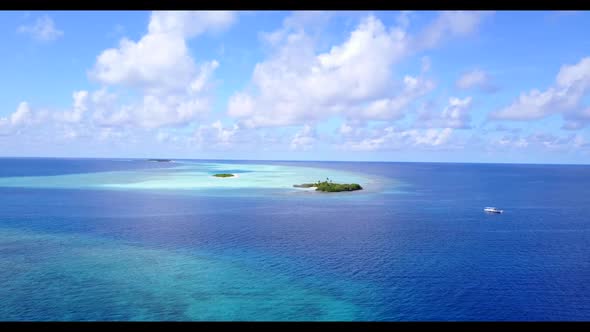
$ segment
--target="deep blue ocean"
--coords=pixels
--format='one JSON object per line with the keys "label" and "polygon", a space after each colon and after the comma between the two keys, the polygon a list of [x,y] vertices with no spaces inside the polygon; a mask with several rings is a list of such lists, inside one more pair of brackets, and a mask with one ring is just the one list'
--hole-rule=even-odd
{"label": "deep blue ocean", "polygon": [[[124,320],[141,321],[227,320],[238,321],[499,321],[590,320],[590,166],[570,165],[338,162],[240,162],[217,161],[238,173],[243,163],[313,167],[360,173],[378,179],[379,187],[365,192],[301,195],[254,188],[198,191],[116,190],[84,188],[0,187],[0,321]],[[45,178],[67,174],[145,170],[164,171],[175,164],[147,162],[143,160],[0,158],[0,178],[37,176]],[[494,216],[483,212],[485,206],[497,206],[505,212]]]}

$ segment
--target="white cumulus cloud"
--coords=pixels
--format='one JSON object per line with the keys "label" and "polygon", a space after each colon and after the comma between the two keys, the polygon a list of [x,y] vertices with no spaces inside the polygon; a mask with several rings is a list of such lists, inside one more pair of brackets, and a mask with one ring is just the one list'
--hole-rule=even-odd
{"label": "white cumulus cloud", "polygon": [[19,26],[17,31],[20,33],[28,34],[37,40],[47,42],[55,40],[64,35],[64,32],[56,27],[54,22],[49,16],[45,15],[37,19],[34,24],[30,25],[23,25]]}
{"label": "white cumulus cloud", "polygon": [[382,97],[392,82],[389,71],[391,64],[405,52],[405,33],[398,29],[387,29],[375,16],[367,16],[356,28],[344,43],[334,46],[326,53],[316,54],[312,40],[301,30],[281,30],[280,44],[271,58],[256,65],[252,79],[252,85],[257,89],[258,94],[237,93],[232,97],[228,106],[229,115],[239,118],[248,126],[279,126],[306,123],[348,110],[352,104],[359,106],[363,103],[376,97]]}
{"label": "white cumulus cloud", "polygon": [[475,88],[483,92],[494,92],[498,89],[492,82],[491,76],[485,71],[480,69],[475,69],[470,71],[466,72],[457,80],[456,85],[459,88],[464,90],[471,89]]}
{"label": "white cumulus cloud", "polygon": [[415,127],[422,128],[442,128],[465,129],[471,129],[471,119],[472,97],[466,97],[462,99],[455,97],[449,97],[448,104],[439,114],[433,111],[425,111],[419,114],[415,122]]}
{"label": "white cumulus cloud", "polygon": [[590,145],[586,139],[580,134],[574,134],[559,136],[551,133],[541,132],[537,132],[527,135],[521,135],[515,134],[502,136],[502,137],[490,140],[489,144],[491,148],[508,148],[513,149],[534,148],[538,148],[550,151],[577,151],[590,148]]}
{"label": "white cumulus cloud", "polygon": [[306,123],[301,130],[297,132],[291,141],[290,145],[291,149],[296,150],[300,149],[303,150],[308,150],[313,147],[313,145],[317,140],[317,134],[314,128],[307,124]]}
{"label": "white cumulus cloud", "polygon": [[581,104],[584,98],[590,91],[590,57],[584,57],[576,64],[562,66],[555,80],[555,84],[544,91],[534,89],[529,92],[523,93],[511,104],[501,109],[490,113],[489,118],[493,120],[501,120],[524,121],[541,119],[556,114],[562,114],[566,122],[564,126],[567,129],[578,129],[584,127],[590,120],[590,112]]}
{"label": "white cumulus cloud", "polygon": [[201,124],[194,133],[193,136],[192,141],[196,143],[198,147],[206,149],[224,148],[225,149],[232,148],[236,142],[236,136],[240,131],[240,127],[236,124],[226,127],[222,123],[222,122],[218,120],[208,125]]}
{"label": "white cumulus cloud", "polygon": [[435,47],[448,38],[455,37],[467,36],[475,32],[481,23],[483,19],[492,15],[494,12],[484,11],[445,11],[440,14],[422,33],[418,35],[415,42],[418,49],[425,49]]}
{"label": "white cumulus cloud", "polygon": [[95,65],[89,73],[92,78],[108,86],[118,86],[137,89],[143,94],[140,100],[114,107],[102,108],[95,113],[94,118],[102,126],[136,126],[149,129],[171,126],[180,126],[188,124],[210,109],[211,104],[208,92],[214,72],[221,64],[216,60],[207,61],[197,64],[189,52],[187,40],[211,31],[213,32],[225,30],[237,20],[235,12],[219,11],[200,11],[196,12],[178,11],[152,12],[148,28],[148,32],[136,42],[125,38],[121,40],[118,47],[105,50],[98,55]]}
{"label": "white cumulus cloud", "polygon": [[452,128],[433,129],[433,128],[424,130],[412,129],[401,130],[390,126],[380,130],[375,130],[365,137],[345,140],[341,147],[356,151],[396,150],[407,148],[424,148],[428,149],[444,147],[450,140],[454,131]]}
{"label": "white cumulus cloud", "polygon": [[[302,24],[294,24],[300,20],[291,17],[285,20],[282,29],[262,35],[271,47],[271,56],[256,65],[252,76],[250,90],[236,92],[230,99],[228,105],[228,114],[248,127],[260,127],[298,125],[316,122],[336,115],[344,116],[351,121],[359,119],[367,120],[390,121],[402,118],[411,104],[434,88],[434,83],[426,78],[407,75],[401,79],[396,79],[393,74],[393,65],[414,52],[435,46],[442,40],[443,35],[460,36],[473,32],[487,13],[471,12],[444,12],[418,36],[412,36],[405,30],[409,25],[409,18],[407,14],[397,20],[399,25],[388,27],[373,15],[365,16],[342,43],[333,46],[324,52],[317,52],[314,40],[307,35]],[[422,74],[429,72],[430,59],[423,58]],[[440,37],[432,37],[438,32],[442,33]],[[317,15],[310,15],[316,20]]]}
{"label": "white cumulus cloud", "polygon": [[211,11],[188,12],[184,11],[174,11],[170,12],[152,12],[148,28],[148,33],[136,42],[125,38],[120,41],[119,47],[105,50],[97,58],[96,64],[90,72],[91,77],[103,83],[111,85],[117,84],[148,89],[151,93],[160,92],[181,91],[189,87],[194,90],[202,88],[204,79],[219,65],[217,61],[213,61],[198,68],[188,50],[187,40],[210,30],[215,31],[227,28],[235,21],[235,14],[231,12]]}

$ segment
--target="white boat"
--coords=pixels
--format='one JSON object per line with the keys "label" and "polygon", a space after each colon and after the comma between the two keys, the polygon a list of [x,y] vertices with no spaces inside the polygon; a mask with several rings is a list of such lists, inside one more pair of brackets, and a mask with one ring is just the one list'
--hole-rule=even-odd
{"label": "white boat", "polygon": [[495,207],[485,207],[484,210],[485,212],[492,213],[503,213],[503,210],[501,210]]}

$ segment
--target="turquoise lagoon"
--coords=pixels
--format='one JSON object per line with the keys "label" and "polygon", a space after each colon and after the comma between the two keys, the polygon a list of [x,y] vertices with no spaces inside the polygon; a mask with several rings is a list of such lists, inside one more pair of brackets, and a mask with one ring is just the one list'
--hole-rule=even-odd
{"label": "turquoise lagoon", "polygon": [[[330,177],[334,182],[359,183],[371,190],[377,185],[376,176],[371,177],[362,174],[323,168],[286,166],[280,165],[205,163],[183,162],[177,161],[164,168],[144,169],[129,171],[102,172],[44,176],[5,177],[0,179],[0,187],[64,188],[151,190],[193,190],[230,189],[282,189],[295,192],[303,189],[293,188],[294,184],[322,181]],[[229,178],[219,178],[212,175],[217,173],[231,173],[237,176]]]}

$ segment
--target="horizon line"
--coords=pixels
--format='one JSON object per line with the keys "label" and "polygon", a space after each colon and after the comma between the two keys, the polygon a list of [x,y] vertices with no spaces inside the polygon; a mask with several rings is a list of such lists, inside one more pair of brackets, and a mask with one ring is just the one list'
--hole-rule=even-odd
{"label": "horizon line", "polygon": [[585,166],[590,166],[590,164],[574,163],[559,163],[517,162],[488,162],[466,161],[414,161],[370,160],[322,160],[302,159],[298,160],[280,159],[238,159],[192,158],[173,158],[151,157],[73,157],[51,156],[0,156],[0,159],[101,159],[105,160],[122,159],[142,160],[155,159],[179,160],[196,161],[206,161],[210,160],[219,161],[249,161],[272,162],[330,162],[353,163],[428,163],[451,164],[485,164],[520,165],[542,165]]}

